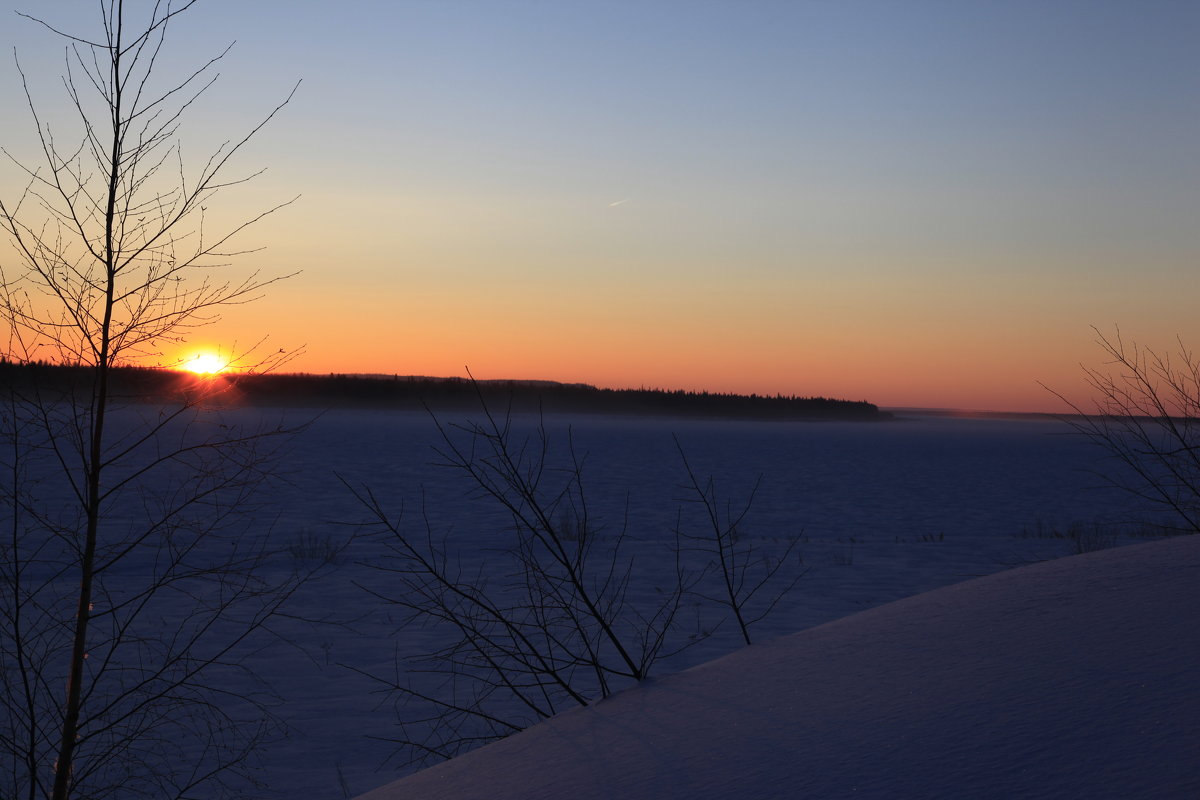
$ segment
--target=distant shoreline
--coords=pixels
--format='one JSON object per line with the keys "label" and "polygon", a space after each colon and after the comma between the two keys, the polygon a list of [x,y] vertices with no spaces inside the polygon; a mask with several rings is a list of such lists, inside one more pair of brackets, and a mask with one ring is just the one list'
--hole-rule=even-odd
{"label": "distant shoreline", "polygon": [[[529,380],[472,380],[421,376],[287,373],[199,376],[172,370],[122,366],[111,373],[116,394],[127,402],[174,402],[191,399],[227,406],[390,409],[400,410],[477,411],[485,404],[493,411],[600,414],[787,421],[822,420],[885,421],[894,419],[894,415],[868,402],[816,397],[721,393],[655,389],[607,389],[585,384]],[[66,394],[86,388],[89,373],[88,368],[0,362],[0,378],[9,388]]]}
{"label": "distant shoreline", "polygon": [[1079,414],[1063,414],[1047,412],[1000,411],[965,409],[909,407],[885,407],[880,410],[891,414],[895,417],[900,419],[925,416],[948,417],[970,419],[996,419],[1058,421],[1069,418],[1077,418]]}

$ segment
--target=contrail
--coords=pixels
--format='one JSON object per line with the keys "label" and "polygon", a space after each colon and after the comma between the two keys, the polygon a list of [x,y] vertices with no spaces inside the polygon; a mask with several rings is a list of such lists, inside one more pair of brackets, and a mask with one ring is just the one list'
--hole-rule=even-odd
{"label": "contrail", "polygon": [[618,206],[627,202],[629,198],[625,198],[620,200],[609,203],[608,206],[609,208]]}

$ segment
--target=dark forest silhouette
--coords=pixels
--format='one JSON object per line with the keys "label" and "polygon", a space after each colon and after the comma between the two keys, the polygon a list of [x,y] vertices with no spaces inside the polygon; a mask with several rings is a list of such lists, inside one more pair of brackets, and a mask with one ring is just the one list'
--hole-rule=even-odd
{"label": "dark forest silhouette", "polygon": [[[207,376],[157,368],[121,367],[113,370],[114,391],[126,401],[169,402],[205,393],[213,403],[232,406],[381,408],[386,409],[478,410],[481,399],[491,407],[525,411],[780,420],[834,419],[845,420],[885,420],[893,417],[870,402],[815,397],[720,393],[650,388],[608,389],[585,384],[524,380],[473,381],[461,378],[335,374],[227,374]],[[85,368],[0,362],[0,382],[22,391],[36,390],[45,394],[66,394],[88,378]]]}

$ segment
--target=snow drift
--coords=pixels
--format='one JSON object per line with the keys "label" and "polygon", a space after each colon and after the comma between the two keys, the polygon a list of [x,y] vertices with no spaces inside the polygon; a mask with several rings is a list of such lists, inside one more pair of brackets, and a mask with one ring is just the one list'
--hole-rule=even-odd
{"label": "snow drift", "polygon": [[359,800],[592,798],[955,797],[1200,797],[1200,635],[1200,536],[1131,546],[1033,565],[939,589],[751,647],[684,672],[640,685],[587,709],[570,711],[518,734],[365,794]]}

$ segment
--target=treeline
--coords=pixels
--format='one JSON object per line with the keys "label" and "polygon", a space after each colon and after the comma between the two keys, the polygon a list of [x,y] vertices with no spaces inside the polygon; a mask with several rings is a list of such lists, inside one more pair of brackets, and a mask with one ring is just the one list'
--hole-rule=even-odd
{"label": "treeline", "polygon": [[[93,391],[93,368],[85,366],[53,364],[43,361],[15,362],[0,356],[0,388],[23,397],[51,402],[67,398],[82,400]],[[120,367],[109,371],[109,390],[113,399],[129,402],[142,400],[155,401],[176,399],[185,389],[185,376],[180,373],[168,370],[138,367]]]}
{"label": "treeline", "polygon": [[[201,392],[220,404],[287,407],[329,407],[454,410],[479,409],[480,395],[490,408],[523,412],[584,413],[786,420],[817,419],[882,420],[892,416],[866,401],[850,401],[819,397],[722,393],[653,389],[606,389],[584,384],[570,384],[547,381],[494,380],[473,382],[466,379],[409,376],[284,374],[247,374],[204,377],[169,370],[129,367],[113,370],[112,377],[118,394],[129,400],[169,402]],[[33,364],[19,365],[0,360],[0,377],[6,385],[50,391],[79,391],[86,383],[86,368]]]}

